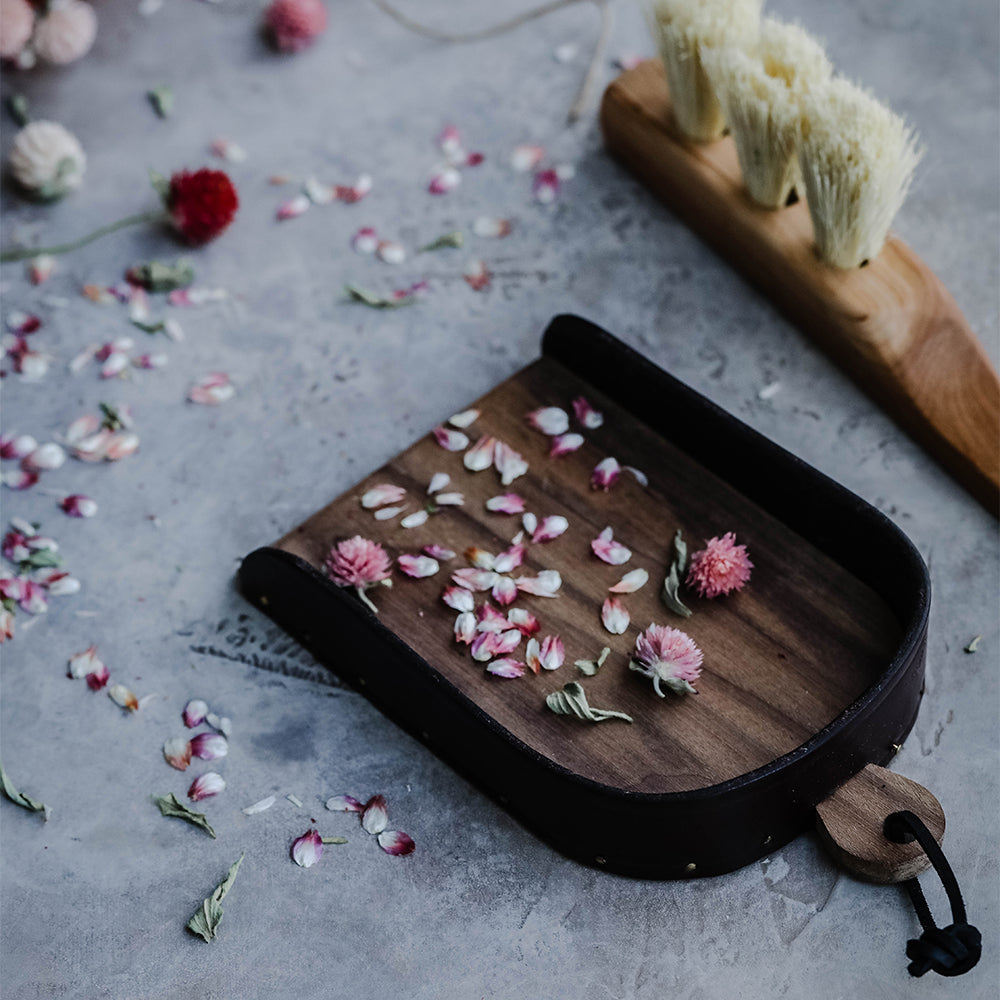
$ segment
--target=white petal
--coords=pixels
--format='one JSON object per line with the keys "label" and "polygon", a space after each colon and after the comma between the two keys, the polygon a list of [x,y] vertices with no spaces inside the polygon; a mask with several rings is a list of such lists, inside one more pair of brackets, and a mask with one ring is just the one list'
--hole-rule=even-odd
{"label": "white petal", "polygon": [[485,436],[479,439],[473,447],[466,451],[463,457],[463,463],[468,470],[475,472],[482,471],[490,467],[494,461],[494,455],[497,445],[496,438]]}
{"label": "white petal", "polygon": [[471,408],[453,415],[446,421],[454,427],[461,429],[466,429],[480,417],[480,410]]}
{"label": "white petal", "polygon": [[613,586],[609,588],[610,592],[617,593],[632,593],[637,591],[643,587],[648,581],[649,575],[645,569],[639,568],[625,574],[619,582]]}
{"label": "white petal", "polygon": [[429,516],[427,510],[420,510],[408,515],[400,520],[400,525],[407,529],[416,527],[425,523]]}
{"label": "white petal", "polygon": [[439,472],[434,474],[427,489],[427,494],[434,494],[440,492],[450,481],[450,477],[447,473]]}
{"label": "white petal", "polygon": [[245,807],[241,810],[245,815],[253,815],[265,811],[273,806],[276,800],[276,796],[271,795],[249,806]]}
{"label": "white petal", "polygon": [[558,407],[547,407],[533,411],[527,415],[528,422],[536,429],[550,436],[561,435],[569,430],[569,418],[567,412]]}
{"label": "white petal", "polygon": [[536,515],[529,511],[522,516],[522,527],[529,535],[533,535],[538,526],[538,520]]}
{"label": "white petal", "polygon": [[363,508],[370,509],[393,503],[399,503],[406,496],[406,489],[390,484],[379,484],[365,492],[360,500]]}
{"label": "white petal", "polygon": [[495,446],[494,459],[495,466],[500,475],[502,485],[507,486],[528,471],[529,465],[521,455],[504,442],[498,441]]}
{"label": "white petal", "polygon": [[361,819],[362,825],[366,832],[373,835],[380,833],[386,828],[388,820],[387,806],[384,797],[376,794],[366,805]]}
{"label": "white petal", "polygon": [[464,495],[460,492],[447,492],[438,494],[434,498],[434,503],[440,506],[459,506],[464,505]]}
{"label": "white petal", "polygon": [[394,506],[392,507],[384,507],[379,509],[374,512],[374,518],[379,521],[384,521],[392,519],[406,509],[402,506]]}
{"label": "white petal", "polygon": [[628,612],[617,598],[607,598],[603,604],[601,615],[604,626],[611,634],[619,635],[624,633],[629,626],[630,618]]}

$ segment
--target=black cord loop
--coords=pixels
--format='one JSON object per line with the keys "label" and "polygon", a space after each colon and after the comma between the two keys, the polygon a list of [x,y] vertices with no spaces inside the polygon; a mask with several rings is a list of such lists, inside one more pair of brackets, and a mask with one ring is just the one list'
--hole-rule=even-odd
{"label": "black cord loop", "polygon": [[967,923],[965,904],[955,875],[936,840],[919,817],[908,809],[890,814],[883,823],[883,832],[887,839],[896,843],[908,843],[916,839],[928,857],[944,886],[952,911],[952,923],[946,927],[937,927],[916,877],[904,882],[923,930],[921,938],[908,940],[906,951],[909,960],[908,970],[911,976],[919,977],[932,970],[943,976],[959,976],[972,969],[980,959],[982,946],[980,930]]}

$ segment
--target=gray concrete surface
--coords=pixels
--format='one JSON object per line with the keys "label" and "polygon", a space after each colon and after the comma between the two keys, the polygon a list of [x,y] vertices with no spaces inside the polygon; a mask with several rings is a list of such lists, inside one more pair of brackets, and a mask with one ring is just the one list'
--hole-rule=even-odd
{"label": "gray concrete surface", "polygon": [[[407,998],[532,1000],[995,997],[998,978],[997,525],[768,305],[604,155],[592,111],[571,129],[563,121],[597,26],[589,6],[564,11],[504,38],[452,49],[407,34],[362,0],[331,4],[331,30],[310,53],[280,59],[258,42],[256,2],[169,3],[147,20],[126,0],[107,0],[95,51],[71,68],[7,77],[6,90],[23,89],[38,116],[58,119],[78,134],[90,157],[85,187],[59,205],[35,207],[4,191],[4,243],[19,233],[59,240],[151,203],[144,171],[207,163],[206,144],[224,134],[245,146],[249,160],[229,167],[244,200],[233,231],[193,256],[200,284],[228,288],[229,301],[177,313],[189,334],[184,344],[149,343],[170,353],[169,367],[110,384],[64,367],[82,345],[130,332],[121,307],[96,307],[77,294],[82,283],[112,284],[133,261],[178,254],[170,238],[147,227],[116,235],[64,259],[50,283],[31,289],[19,264],[3,268],[5,309],[37,310],[45,324],[34,342],[57,359],[41,383],[4,380],[4,424],[48,440],[104,398],[133,403],[142,449],[120,465],[68,465],[43,477],[44,488],[95,496],[101,511],[92,521],[67,520],[43,491],[3,494],[4,515],[39,519],[84,585],[3,648],[2,760],[14,781],[54,809],[50,823],[2,803],[2,995],[6,998]],[[676,375],[881,508],[909,534],[930,564],[934,590],[924,703],[895,767],[935,791],[949,816],[948,850],[988,949],[980,967],[960,981],[907,977],[903,950],[917,923],[901,891],[861,884],[838,872],[811,835],[730,876],[679,885],[635,882],[586,870],[556,855],[320,667],[242,600],[232,583],[239,557],[294,525],[431,426],[533,358],[546,320],[569,309],[603,324]],[[992,1],[773,2],[771,10],[798,19],[826,40],[835,62],[915,121],[929,151],[896,228],[944,280],[997,360],[997,7]],[[167,769],[159,750],[194,695],[234,720],[224,794],[204,804],[219,839],[159,816],[148,796],[185,790],[190,777]],[[514,217],[512,236],[392,267],[353,254],[348,237],[365,223],[414,245],[484,214]],[[265,182],[279,171],[343,182],[368,170],[376,189],[360,206],[333,205],[277,225],[273,211],[286,192]],[[419,848],[408,860],[385,857],[348,818],[323,811],[327,795],[381,793]],[[437,130],[452,121],[488,159],[445,199],[424,193]],[[536,141],[578,169],[554,207],[532,205],[529,182],[505,166],[512,146]],[[155,698],[133,717],[64,676],[66,657],[94,642],[117,680]],[[216,941],[209,946],[185,933],[184,923],[242,850],[247,853]],[[433,289],[417,307],[384,314],[341,303],[345,279],[385,290],[425,276]],[[465,6],[432,0],[406,8],[429,22],[474,27],[525,7],[517,1]],[[295,867],[287,849],[311,821],[350,840],[308,871]],[[183,402],[193,378],[217,368],[232,373],[239,395],[215,411]],[[651,52],[639,11],[619,2],[609,56]],[[483,257],[498,275],[489,293],[473,293],[459,275],[468,257]],[[158,121],[142,95],[161,82],[176,90],[175,116]],[[272,810],[247,818],[239,809],[274,792]],[[575,62],[556,62],[552,50],[569,41],[581,46]],[[946,917],[942,893],[928,883],[937,916]],[[781,391],[763,402],[757,392],[775,380]],[[976,655],[961,650],[976,633],[984,635]]]}

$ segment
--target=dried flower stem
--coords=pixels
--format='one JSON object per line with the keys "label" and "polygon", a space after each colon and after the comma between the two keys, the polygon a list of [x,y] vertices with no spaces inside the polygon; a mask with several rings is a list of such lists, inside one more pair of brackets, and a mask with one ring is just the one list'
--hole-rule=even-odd
{"label": "dried flower stem", "polygon": [[385,0],[372,0],[375,5],[399,24],[415,33],[435,40],[452,43],[467,43],[496,37],[541,17],[581,2],[592,2],[598,7],[601,17],[601,28],[587,72],[567,115],[568,122],[572,123],[579,119],[587,105],[611,30],[611,12],[608,0],[554,0],[493,26],[475,31],[460,33],[448,32],[426,26],[409,18]]}
{"label": "dried flower stem", "polygon": [[28,259],[44,254],[55,255],[66,253],[80,248],[104,236],[132,225],[146,222],[167,221],[169,216],[161,210],[134,214],[106,225],[75,241],[44,248],[23,248],[3,251],[0,255],[0,264]]}

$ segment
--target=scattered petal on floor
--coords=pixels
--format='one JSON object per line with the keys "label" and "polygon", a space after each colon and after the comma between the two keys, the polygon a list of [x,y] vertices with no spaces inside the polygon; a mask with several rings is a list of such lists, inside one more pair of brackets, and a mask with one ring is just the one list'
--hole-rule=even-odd
{"label": "scattered petal on floor", "polygon": [[316,829],[311,829],[294,841],[291,848],[291,856],[294,862],[301,867],[306,868],[310,867],[321,859],[323,852],[322,839]]}
{"label": "scattered petal on floor", "polygon": [[575,416],[580,423],[588,429],[596,429],[602,426],[604,421],[603,414],[595,409],[584,396],[579,396],[572,401]]}
{"label": "scattered petal on floor", "polygon": [[235,387],[230,381],[228,374],[220,372],[214,372],[200,378],[189,390],[187,398],[192,402],[203,405],[219,405],[231,399],[235,394]]}
{"label": "scattered petal on floor", "polygon": [[222,776],[215,772],[207,772],[194,779],[188,791],[188,797],[193,801],[198,801],[218,794],[225,789],[226,783]]}
{"label": "scattered petal on floor", "polygon": [[276,801],[276,795],[271,795],[249,806],[245,807],[241,810],[245,815],[253,815],[270,809]]}
{"label": "scattered petal on floor", "polygon": [[354,234],[351,245],[356,252],[365,255],[370,255],[375,253],[378,248],[379,244],[378,238],[375,230],[371,227],[363,227]]}
{"label": "scattered petal on floor", "polygon": [[535,577],[520,577],[515,580],[516,587],[520,591],[534,596],[547,597],[556,597],[562,582],[559,572],[555,570],[543,570]]}
{"label": "scattered petal on floor", "polygon": [[414,528],[424,524],[427,520],[429,516],[427,510],[420,510],[406,516],[399,521],[402,528],[409,529]]}
{"label": "scattered petal on floor", "polygon": [[276,212],[276,216],[277,220],[282,221],[298,217],[306,212],[312,204],[309,198],[305,194],[300,194],[282,203],[278,208]]}
{"label": "scattered petal on floor", "polygon": [[376,252],[379,259],[388,264],[399,264],[405,261],[406,257],[406,252],[403,246],[397,242],[389,240],[378,241]]}
{"label": "scattered petal on floor", "polygon": [[472,595],[471,591],[461,586],[448,586],[442,593],[441,598],[443,602],[449,607],[460,612],[472,612],[475,608],[475,599]]}
{"label": "scattered petal on floor", "polygon": [[380,848],[388,854],[394,856],[406,856],[413,853],[415,849],[415,843],[409,835],[400,831],[390,831],[386,830],[378,834],[377,840]]}
{"label": "scattered petal on floor", "polygon": [[621,468],[617,460],[611,456],[600,461],[592,472],[591,483],[592,488],[606,491],[616,484],[620,477]]}
{"label": "scattered petal on floor", "polygon": [[502,238],[508,236],[512,229],[512,225],[509,219],[494,217],[479,217],[473,222],[472,229],[474,235],[484,238]]}
{"label": "scattered petal on floor", "polygon": [[471,591],[482,591],[491,589],[496,582],[497,574],[492,571],[472,568],[466,568],[453,571],[452,578],[454,583]]}
{"label": "scattered petal on floor", "polygon": [[96,645],[92,645],[84,651],[74,654],[68,661],[68,676],[77,679],[81,679],[102,665],[102,661],[98,658]]}
{"label": "scattered petal on floor", "polygon": [[536,173],[533,183],[533,195],[536,201],[541,204],[549,204],[555,201],[559,195],[560,185],[560,179],[556,171],[552,169],[545,169]]}
{"label": "scattered petal on floor", "polygon": [[508,679],[512,679],[524,676],[526,668],[524,663],[512,658],[500,658],[491,661],[486,668],[487,672],[495,676]]}
{"label": "scattered petal on floor", "polygon": [[519,495],[512,493],[507,493],[489,498],[485,503],[486,508],[493,512],[511,515],[523,513],[525,509],[525,501]]}
{"label": "scattered petal on floor", "polygon": [[531,171],[540,163],[544,156],[544,150],[541,146],[533,145],[520,145],[512,151],[510,162],[511,167],[517,172],[524,173]]}
{"label": "scattered petal on floor", "polygon": [[438,444],[447,451],[464,451],[469,445],[469,437],[461,431],[442,426],[438,426],[433,431],[434,437]]}
{"label": "scattered petal on floor", "polygon": [[454,637],[456,642],[463,643],[468,645],[476,638],[477,630],[476,615],[470,611],[462,611],[456,618],[454,625]]}
{"label": "scattered petal on floor", "polygon": [[565,410],[558,407],[543,407],[530,412],[526,416],[527,423],[535,429],[549,436],[555,436],[563,434],[569,429],[569,418]]}
{"label": "scattered petal on floor", "polygon": [[649,480],[645,473],[634,467],[624,465],[623,470],[629,472],[641,486],[646,487],[649,485]]}
{"label": "scattered petal on floor", "polygon": [[608,590],[613,593],[632,593],[637,591],[643,587],[648,581],[649,575],[645,569],[639,568],[625,574],[620,581]]}
{"label": "scattered petal on floor", "polygon": [[392,484],[382,483],[371,488],[362,495],[361,504],[363,508],[371,509],[390,504],[397,504],[406,497],[406,489]]}
{"label": "scattered petal on floor", "polygon": [[325,806],[328,810],[335,811],[355,812],[359,813],[364,811],[364,804],[354,797],[346,794],[341,794],[327,799]]}
{"label": "scattered petal on floor", "polygon": [[373,516],[376,520],[381,521],[390,520],[405,510],[405,506],[392,506],[390,507],[383,507],[375,511]]}
{"label": "scattered petal on floor", "polygon": [[176,737],[166,740],[163,747],[163,755],[167,763],[172,767],[180,771],[185,771],[191,763],[192,755],[192,749],[190,741],[185,737]]}
{"label": "scattered petal on floor", "polygon": [[440,565],[436,559],[425,555],[401,554],[397,559],[398,566],[404,574],[412,578],[420,579],[432,576],[440,571]]}
{"label": "scattered petal on floor", "polygon": [[497,555],[492,568],[498,573],[507,574],[518,568],[522,565],[525,553],[525,547],[523,543],[517,543]]}
{"label": "scattered petal on floor", "polygon": [[544,518],[532,534],[531,539],[532,543],[547,542],[560,536],[568,529],[569,523],[563,515],[553,515]]}
{"label": "scattered petal on floor", "polygon": [[516,479],[528,472],[529,465],[521,455],[503,441],[496,441],[494,453],[494,464],[500,476],[502,486],[508,486]]}
{"label": "scattered petal on floor", "polygon": [[578,433],[572,432],[559,435],[553,438],[549,453],[550,457],[559,457],[576,451],[585,443],[585,439]]}
{"label": "scattered petal on floor", "polygon": [[622,565],[630,559],[632,554],[630,550],[619,542],[615,541],[613,537],[613,531],[612,527],[606,527],[591,543],[592,550],[599,559],[611,565]]}
{"label": "scattered petal on floor", "polygon": [[447,548],[436,544],[425,545],[422,551],[426,555],[434,559],[441,561],[448,561],[454,558],[457,553],[453,550]]}
{"label": "scattered petal on floor", "polygon": [[191,738],[191,753],[200,759],[207,760],[213,760],[228,756],[228,743],[225,737],[216,733],[201,733]]}
{"label": "scattered petal on floor", "polygon": [[616,596],[605,600],[602,606],[601,616],[603,624],[607,631],[615,635],[623,634],[629,626],[630,620],[629,613]]}
{"label": "scattered petal on floor", "polygon": [[139,705],[137,697],[130,689],[125,686],[120,684],[116,684],[108,689],[108,693],[112,700],[121,707],[133,712],[139,710]]}
{"label": "scattered petal on floor", "polygon": [[466,429],[480,417],[480,410],[471,408],[455,414],[448,419],[447,423],[454,427],[461,429]]}
{"label": "scattered petal on floor", "polygon": [[445,488],[450,482],[450,477],[447,473],[439,472],[433,475],[431,479],[426,492],[429,494],[434,494],[439,492]]}
{"label": "scattered petal on floor", "polygon": [[428,186],[428,190],[431,194],[438,195],[446,194],[455,188],[460,185],[462,178],[461,173],[456,169],[452,167],[447,167],[434,174]]}
{"label": "scattered petal on floor", "polygon": [[445,492],[437,494],[432,501],[438,506],[442,507],[449,506],[460,506],[464,505],[464,494],[459,492]]}
{"label": "scattered petal on floor", "polygon": [[365,804],[361,819],[363,829],[370,834],[378,834],[387,828],[388,816],[385,797],[379,794],[374,796]]}
{"label": "scattered petal on floor", "polygon": [[489,289],[492,281],[492,274],[483,260],[475,260],[469,262],[463,272],[463,278],[474,291],[485,291]]}
{"label": "scattered petal on floor", "polygon": [[482,471],[490,467],[493,463],[497,442],[495,438],[490,436],[483,436],[463,455],[463,463],[467,470],[474,472]]}

